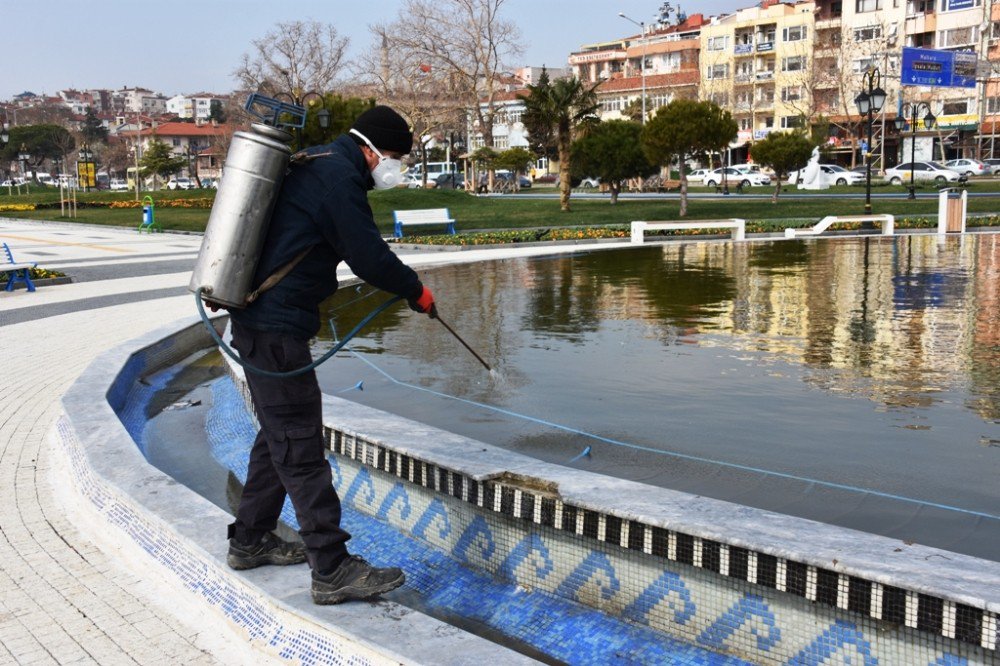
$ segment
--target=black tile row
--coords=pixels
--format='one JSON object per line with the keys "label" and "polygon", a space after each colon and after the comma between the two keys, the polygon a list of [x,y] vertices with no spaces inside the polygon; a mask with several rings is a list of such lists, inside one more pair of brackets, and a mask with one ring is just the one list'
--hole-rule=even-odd
{"label": "black tile row", "polygon": [[781,591],[819,603],[991,649],[997,650],[997,617],[983,610],[782,558],[566,504],[553,497],[490,481],[480,482],[449,470],[334,430],[327,439],[332,451],[400,478],[511,518],[523,520],[714,572],[718,574]]}

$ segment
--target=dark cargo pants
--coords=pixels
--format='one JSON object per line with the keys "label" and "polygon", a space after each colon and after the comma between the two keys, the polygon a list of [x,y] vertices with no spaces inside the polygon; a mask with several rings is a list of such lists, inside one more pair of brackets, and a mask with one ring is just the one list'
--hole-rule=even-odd
{"label": "dark cargo pants", "polygon": [[[247,370],[245,374],[261,428],[252,447],[247,477],[232,533],[240,543],[251,543],[275,528],[287,493],[295,510],[310,565],[316,571],[327,572],[335,568],[347,555],[345,543],[351,536],[340,527],[341,503],[332,483],[331,469],[326,457],[322,426],[321,392],[314,372],[283,378],[270,377]],[[312,361],[307,341],[285,335],[258,331],[241,326],[233,321],[233,344],[244,361],[254,367],[271,371],[287,371],[303,367]]]}

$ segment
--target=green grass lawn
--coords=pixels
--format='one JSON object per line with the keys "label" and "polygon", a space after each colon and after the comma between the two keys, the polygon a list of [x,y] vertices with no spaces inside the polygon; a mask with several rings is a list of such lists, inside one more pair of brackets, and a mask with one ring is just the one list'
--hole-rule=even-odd
{"label": "green grass lawn", "polygon": [[[571,212],[561,212],[558,199],[517,199],[500,197],[473,197],[462,192],[410,189],[370,192],[369,200],[380,228],[385,234],[392,230],[392,210],[406,208],[448,208],[460,231],[575,226],[622,225],[635,220],[679,220],[679,201],[675,199],[659,201],[621,199],[616,205],[611,205],[607,197],[597,200],[571,198]],[[689,199],[687,219],[693,220],[739,217],[752,221],[774,221],[774,228],[784,227],[792,220],[816,220],[832,212],[846,215],[863,213],[864,187],[831,188],[830,193],[850,193],[857,196],[850,199],[818,197],[809,200],[780,198],[776,205],[768,199],[749,199],[738,194],[710,199]],[[209,215],[208,208],[178,208],[158,205],[155,210],[157,220],[164,229],[182,231],[203,231]],[[80,207],[75,221],[137,228],[142,217],[141,208],[116,209]],[[890,200],[873,199],[873,211],[904,217],[936,215],[938,203],[936,199],[910,201],[902,197]],[[973,191],[997,191],[998,197],[969,198],[969,213],[990,213],[1000,211],[1000,181],[978,181],[971,186]],[[58,191],[53,188],[33,188],[30,195],[8,196],[5,190],[0,193],[0,205],[22,203],[59,203]],[[150,194],[158,204],[171,199],[198,199],[215,197],[215,190],[164,191]],[[135,200],[132,192],[94,192],[78,194],[79,203]],[[34,219],[61,220],[59,208],[34,211],[0,211],[0,216]],[[905,192],[905,188],[882,185],[873,188],[873,192]],[[756,194],[770,194],[771,187],[758,187],[750,191]],[[704,188],[692,188],[692,192],[708,190]],[[537,188],[533,192],[556,190]],[[923,191],[934,191],[929,185]],[[786,194],[795,192],[789,187]]]}

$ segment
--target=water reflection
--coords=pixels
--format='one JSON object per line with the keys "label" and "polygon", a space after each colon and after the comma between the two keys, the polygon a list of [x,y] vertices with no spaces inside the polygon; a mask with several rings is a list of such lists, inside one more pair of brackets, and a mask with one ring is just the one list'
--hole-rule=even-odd
{"label": "water reflection", "polygon": [[[500,372],[503,382],[490,381],[476,361],[434,322],[399,309],[379,317],[353,346],[401,381],[641,447],[597,446],[584,468],[760,505],[794,507],[801,504],[801,487],[775,488],[774,484],[668,460],[641,448],[701,457],[1000,514],[994,487],[1000,461],[1000,235],[989,234],[939,240],[933,235],[747,243],[668,244],[540,259],[509,260],[441,268],[426,276],[449,323]],[[321,370],[321,382],[330,394],[364,377],[367,390],[346,397],[563,464],[589,443],[576,434],[454,403],[383,380],[355,358],[345,355]],[[385,296],[345,305],[356,292],[335,295],[325,306],[346,331]],[[899,529],[911,529],[913,515],[904,510]]]}

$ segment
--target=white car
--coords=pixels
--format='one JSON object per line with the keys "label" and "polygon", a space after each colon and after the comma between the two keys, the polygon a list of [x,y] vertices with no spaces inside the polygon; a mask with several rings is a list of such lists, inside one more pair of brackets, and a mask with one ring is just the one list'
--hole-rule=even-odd
{"label": "white car", "polygon": [[[863,184],[867,181],[864,173],[851,171],[839,165],[829,164],[820,164],[820,171],[821,184],[825,186],[831,186],[835,185],[839,186]],[[793,171],[788,174],[788,184],[795,185],[798,181],[799,173],[805,169]]]}
{"label": "white car", "polygon": [[970,176],[976,175],[977,176],[992,173],[992,168],[988,165],[978,160],[972,159],[954,159],[944,163],[944,167],[965,175]]}
{"label": "white car", "polygon": [[770,177],[759,172],[747,171],[739,169],[735,167],[726,167],[712,170],[705,176],[703,181],[706,186],[711,187],[717,187],[722,185],[724,173],[728,185],[745,187],[770,185],[771,181]]}
{"label": "white car", "polygon": [[914,180],[925,181],[932,181],[942,184],[949,182],[957,182],[966,180],[966,176],[945,167],[935,162],[906,162],[885,170],[884,180],[895,186],[909,182],[912,172]]}
{"label": "white car", "polygon": [[173,190],[181,189],[183,190],[194,189],[195,185],[193,181],[189,178],[183,177],[172,178],[168,181],[167,186],[168,189]]}
{"label": "white car", "polygon": [[126,181],[122,179],[112,179],[109,183],[109,189],[113,191],[125,191],[129,189],[129,187]]}
{"label": "white car", "polygon": [[584,177],[580,183],[580,187],[587,188],[592,188],[597,189],[600,185],[600,177]]}
{"label": "white car", "polygon": [[711,169],[696,169],[687,174],[687,178],[689,182],[704,182],[705,177],[710,173]]}

